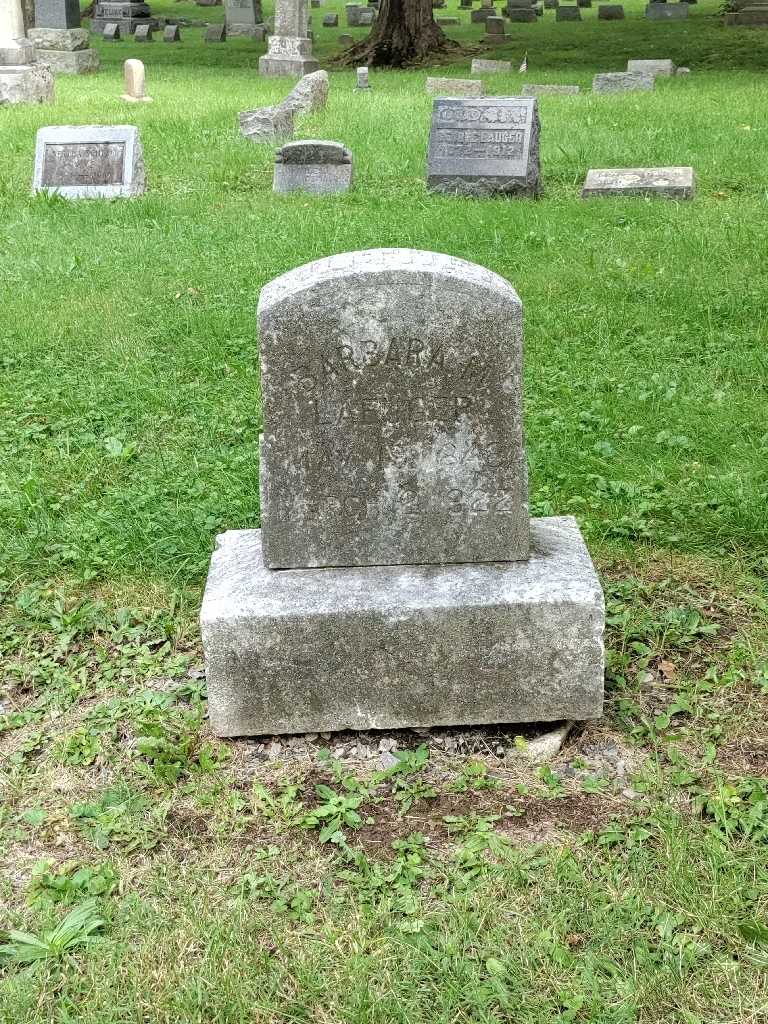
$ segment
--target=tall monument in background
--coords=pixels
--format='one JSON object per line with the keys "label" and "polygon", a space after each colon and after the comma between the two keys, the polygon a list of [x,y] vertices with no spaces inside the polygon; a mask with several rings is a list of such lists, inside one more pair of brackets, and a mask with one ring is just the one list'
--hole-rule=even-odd
{"label": "tall monument in background", "polygon": [[36,63],[34,46],[25,36],[24,20],[20,0],[3,0],[0,4],[0,106],[21,103],[47,102],[53,100],[53,76],[47,68]]}
{"label": "tall monument in background", "polygon": [[312,42],[308,35],[308,0],[277,0],[276,5],[274,34],[269,37],[268,52],[259,59],[259,74],[267,76],[299,76],[319,70],[319,62],[312,57]]}

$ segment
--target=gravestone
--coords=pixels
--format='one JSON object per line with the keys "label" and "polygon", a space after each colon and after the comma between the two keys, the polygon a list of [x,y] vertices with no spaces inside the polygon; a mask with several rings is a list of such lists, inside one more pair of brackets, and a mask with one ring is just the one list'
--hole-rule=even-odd
{"label": "gravestone", "polygon": [[360,4],[346,4],[345,9],[346,23],[348,27],[359,27],[360,23],[359,18],[361,12],[367,8]]}
{"label": "gravestone", "polygon": [[338,38],[339,45],[344,46],[349,46],[353,45],[354,41],[354,37],[348,34],[341,34]]}
{"label": "gravestone", "polygon": [[658,196],[675,199],[693,199],[695,188],[693,167],[666,167],[655,168],[594,169],[589,170],[581,193],[583,199],[595,197]]}
{"label": "gravestone", "polygon": [[338,14],[325,14],[322,20],[322,25],[325,27],[338,27]]}
{"label": "gravestone", "polygon": [[373,8],[365,7],[360,10],[357,17],[357,25],[360,27],[367,27],[373,25],[376,16],[376,12]]}
{"label": "gravestone", "polygon": [[259,58],[259,74],[267,76],[297,76],[316,71],[320,65],[312,56],[312,42],[308,34],[308,0],[276,0],[275,23],[274,34],[269,36],[268,53]]}
{"label": "gravestone", "polygon": [[370,90],[369,75],[369,71],[368,67],[358,67],[356,71],[356,90]]}
{"label": "gravestone", "polygon": [[298,140],[285,145],[276,153],[273,186],[273,191],[280,193],[302,191],[314,194],[329,194],[349,191],[353,179],[352,154],[340,143],[323,140]]}
{"label": "gravestone", "polygon": [[169,25],[171,24],[165,26],[163,34],[163,41],[167,43],[181,42],[180,30],[178,25]]}
{"label": "gravestone", "polygon": [[97,52],[90,47],[89,34],[80,24],[79,0],[35,0],[35,27],[28,30],[28,37],[35,47],[38,63],[45,65],[54,73],[83,74],[98,70],[100,61]]}
{"label": "gravestone", "polygon": [[577,0],[577,6],[581,8],[592,8],[592,0]]}
{"label": "gravestone", "polygon": [[41,128],[37,134],[33,192],[54,192],[67,199],[114,198],[130,198],[142,194],[146,188],[142,148],[137,127],[131,126],[57,126]]}
{"label": "gravestone", "polygon": [[135,59],[129,59],[124,62],[124,94],[120,96],[124,101],[133,102],[150,102],[152,98],[146,95],[145,68],[142,61]]}
{"label": "gravestone", "polygon": [[[768,28],[768,3],[763,0],[759,2],[751,2],[747,1],[743,3],[739,2],[736,9],[728,12],[725,17],[725,25],[731,27]],[[689,4],[693,0],[688,0]]]}
{"label": "gravestone", "polygon": [[518,23],[528,23],[535,22],[537,17],[536,11],[533,6],[528,5],[524,6],[516,6],[508,5],[505,11],[506,16],[511,22]]}
{"label": "gravestone", "polygon": [[121,36],[121,30],[119,24],[115,22],[110,22],[105,25],[103,32],[103,39],[107,42],[115,42],[120,40]]}
{"label": "gravestone", "polygon": [[500,17],[487,18],[485,23],[486,29],[486,40],[490,39],[493,41],[503,41],[505,38],[505,26],[504,19]]}
{"label": "gravestone", "polygon": [[487,18],[496,16],[496,11],[491,2],[486,5],[485,1],[481,7],[473,10],[470,15],[470,23],[480,23],[485,22]]}
{"label": "gravestone", "polygon": [[625,20],[625,15],[624,6],[615,4],[603,4],[598,6],[598,20]]}
{"label": "gravestone", "polygon": [[461,24],[459,17],[444,17],[435,19],[438,25],[447,27],[450,26],[456,26]]}
{"label": "gravestone", "polygon": [[209,24],[204,35],[204,43],[208,44],[221,43],[226,42],[226,28],[225,24]]}
{"label": "gravestone", "polygon": [[541,190],[539,155],[539,123],[536,99],[519,97],[494,97],[472,100],[441,98],[434,101],[428,153],[427,188],[431,191],[477,195],[505,194],[517,197],[535,197]]}
{"label": "gravestone", "polygon": [[682,3],[662,3],[654,2],[647,5],[645,11],[645,17],[649,20],[655,21],[668,20],[682,20],[687,19],[689,12],[689,4],[684,2]]}
{"label": "gravestone", "polygon": [[665,77],[674,75],[676,70],[675,65],[671,59],[631,59],[627,61],[627,72],[634,73],[642,73],[650,75],[654,77],[659,76]]}
{"label": "gravestone", "polygon": [[258,310],[264,430],[261,451],[262,529],[227,532],[217,538],[201,612],[211,728],[218,736],[593,718],[603,711],[603,595],[578,527],[571,517],[529,520],[522,422],[522,305],[510,283],[481,267],[449,256],[411,250],[374,250],[333,256],[286,273],[262,289]]}
{"label": "gravestone", "polygon": [[294,133],[293,111],[280,105],[276,105],[240,113],[239,118],[240,131],[243,136],[257,143],[266,142],[284,141],[292,138]]}
{"label": "gravestone", "polygon": [[425,86],[427,93],[439,96],[453,96],[458,97],[463,96],[480,97],[484,96],[484,83],[480,80],[473,80],[446,78],[439,78],[427,77]]}
{"label": "gravestone", "polygon": [[320,70],[305,75],[293,88],[281,105],[285,109],[290,110],[293,115],[311,113],[323,109],[327,102],[330,84],[328,72]]}
{"label": "gravestone", "polygon": [[512,65],[510,61],[505,61],[476,58],[472,60],[471,69],[471,74],[507,73],[511,73],[512,69]]}
{"label": "gravestone", "polygon": [[133,35],[138,25],[152,23],[151,10],[147,4],[138,0],[128,0],[124,2],[117,0],[104,0],[104,2],[96,2],[94,6],[94,14],[90,23],[91,32],[102,34],[106,37],[106,28],[108,24],[115,23],[119,26],[120,34],[114,38],[127,38]]}
{"label": "gravestone", "polygon": [[264,21],[261,4],[261,0],[225,0],[225,22],[227,35],[233,37],[243,37],[256,38],[258,28],[263,25]]}
{"label": "gravestone", "polygon": [[559,5],[559,0],[544,0],[544,5],[543,3],[545,9],[556,9]]}
{"label": "gravestone", "polygon": [[645,73],[635,72],[616,72],[594,75],[591,89],[596,93],[614,93],[632,91],[648,91],[654,88],[654,76]]}
{"label": "gravestone", "polygon": [[153,42],[153,31],[151,25],[147,24],[137,26],[134,36],[134,42],[147,43]]}
{"label": "gravestone", "polygon": [[51,102],[54,97],[54,80],[50,68],[36,61],[35,46],[24,36],[24,21],[20,0],[3,0],[0,10],[0,107],[19,104]]}
{"label": "gravestone", "polygon": [[531,83],[523,85],[522,92],[523,96],[531,96],[535,97],[547,95],[575,95],[580,93],[580,87],[575,85],[539,84]]}
{"label": "gravestone", "polygon": [[560,4],[556,10],[555,20],[558,22],[573,21],[581,21],[581,13],[580,8],[576,5],[572,5]]}

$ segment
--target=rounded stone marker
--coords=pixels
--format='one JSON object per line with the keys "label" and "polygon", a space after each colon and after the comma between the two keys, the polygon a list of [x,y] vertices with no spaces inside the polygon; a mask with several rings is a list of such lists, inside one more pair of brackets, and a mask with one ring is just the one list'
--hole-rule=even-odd
{"label": "rounded stone marker", "polygon": [[128,102],[151,102],[152,98],[145,94],[145,68],[143,62],[137,59],[129,59],[124,62],[124,85],[125,91],[120,98]]}

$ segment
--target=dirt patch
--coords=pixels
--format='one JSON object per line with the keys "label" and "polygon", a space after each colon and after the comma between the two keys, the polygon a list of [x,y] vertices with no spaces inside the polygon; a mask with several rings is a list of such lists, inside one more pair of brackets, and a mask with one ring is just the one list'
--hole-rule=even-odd
{"label": "dirt patch", "polygon": [[731,776],[752,776],[760,778],[768,778],[768,736],[758,736],[723,746],[718,750],[717,761],[717,767],[722,771]]}

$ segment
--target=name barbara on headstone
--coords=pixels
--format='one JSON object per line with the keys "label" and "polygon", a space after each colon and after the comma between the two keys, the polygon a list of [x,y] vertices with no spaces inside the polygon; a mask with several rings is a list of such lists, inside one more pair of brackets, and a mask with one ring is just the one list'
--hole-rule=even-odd
{"label": "name barbara on headstone", "polygon": [[138,130],[135,126],[66,126],[44,127],[37,132],[33,193],[41,192],[56,193],[67,199],[110,198],[130,198],[142,194],[146,188],[142,148]]}
{"label": "name barbara on headstone", "polygon": [[271,567],[512,560],[528,557],[527,477],[522,435],[521,390],[521,305],[515,291],[502,277],[451,256],[407,250],[379,250],[331,257],[283,276],[261,291],[259,315],[265,431],[262,444],[262,519],[266,564]]}
{"label": "name barbara on headstone", "polygon": [[442,98],[435,100],[429,140],[427,186],[430,191],[484,195],[499,193],[515,196],[534,197],[541,192],[539,156],[539,123],[536,99],[521,97],[495,97],[475,99]]}

